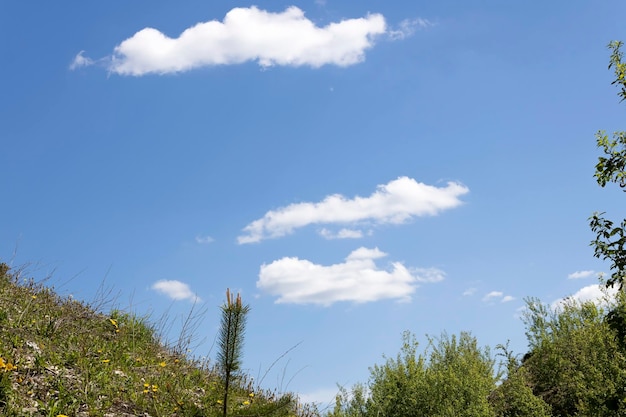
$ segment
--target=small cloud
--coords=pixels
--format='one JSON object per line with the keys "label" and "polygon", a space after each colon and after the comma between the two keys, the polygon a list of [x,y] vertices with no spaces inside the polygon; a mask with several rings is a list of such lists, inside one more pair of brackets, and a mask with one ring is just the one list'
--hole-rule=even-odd
{"label": "small cloud", "polygon": [[462,294],[462,296],[470,296],[474,295],[477,289],[473,287],[465,290]]}
{"label": "small cloud", "polygon": [[580,270],[582,271],[577,271],[572,273],[568,275],[568,279],[581,279],[588,278],[596,274],[596,272],[592,270]]}
{"label": "small cloud", "polygon": [[381,258],[387,256],[387,254],[379,250],[378,248],[370,249],[364,247],[360,247],[349,254],[347,258],[348,261],[353,260],[359,260],[376,259]]}
{"label": "small cloud", "polygon": [[69,67],[70,70],[75,70],[83,67],[90,66],[94,64],[93,60],[83,55],[85,51],[80,51],[75,57]]}
{"label": "small cloud", "polygon": [[418,281],[426,283],[434,283],[442,281],[445,279],[445,272],[437,268],[411,268],[410,271],[415,276]]}
{"label": "small cloud", "polygon": [[552,302],[551,307],[556,310],[569,300],[573,300],[579,302],[592,302],[598,305],[602,305],[606,304],[614,297],[617,292],[617,289],[613,287],[607,288],[603,285],[594,284],[594,285],[585,286],[572,295],[568,297],[558,299]]}
{"label": "small cloud", "polygon": [[324,228],[319,231],[320,235],[325,238],[330,240],[333,239],[355,239],[363,237],[363,233],[361,230],[343,229],[339,230],[337,233],[333,233],[333,232],[325,228]]}
{"label": "small cloud", "polygon": [[418,18],[414,19],[406,19],[400,22],[397,28],[392,29],[388,31],[388,35],[390,39],[395,40],[401,40],[411,36],[419,29],[425,29],[434,26],[434,24],[426,19]]}
{"label": "small cloud", "polygon": [[498,298],[503,297],[503,293],[499,291],[492,291],[484,296],[482,300],[485,301],[489,301],[493,299],[494,298]]}
{"label": "small cloud", "polygon": [[501,303],[504,303],[512,301],[515,299],[513,296],[508,295],[504,295],[504,293],[500,291],[491,291],[483,297],[482,301],[485,302],[495,301],[495,300],[499,299]]}
{"label": "small cloud", "polygon": [[174,280],[159,280],[152,285],[150,288],[165,295],[174,300],[183,300],[187,299],[193,302],[197,302],[201,301],[199,297],[193,293],[188,285],[180,281]]}
{"label": "small cloud", "polygon": [[441,271],[434,269],[409,269],[399,262],[392,262],[389,269],[380,269],[374,261],[388,255],[377,248],[373,249],[362,247],[350,253],[343,263],[325,266],[295,257],[285,257],[260,267],[259,279],[256,287],[278,298],[275,303],[331,305],[336,302],[345,301],[360,303],[371,302],[386,299],[394,299],[405,302],[409,301],[419,282],[438,282],[446,275]]}
{"label": "small cloud", "polygon": [[407,177],[401,177],[386,184],[378,186],[376,191],[368,197],[356,197],[349,199],[339,194],[330,195],[320,202],[308,202],[298,203],[267,212],[263,217],[252,222],[243,229],[244,234],[238,237],[239,244],[253,243],[270,238],[278,238],[292,233],[295,229],[314,224],[359,224],[365,222],[377,224],[400,224],[420,216],[434,216],[445,210],[457,207],[463,203],[459,197],[469,192],[468,188],[456,182],[450,182],[444,187],[430,186]]}
{"label": "small cloud", "polygon": [[214,242],[214,240],[212,237],[208,236],[196,236],[195,241],[199,244],[208,244]]}
{"label": "small cloud", "polygon": [[318,405],[320,409],[326,409],[327,405],[329,407],[334,405],[337,394],[339,394],[339,390],[335,387],[331,387],[329,388],[323,388],[312,391],[306,393],[302,393],[298,395],[300,403],[305,404],[314,404]]}

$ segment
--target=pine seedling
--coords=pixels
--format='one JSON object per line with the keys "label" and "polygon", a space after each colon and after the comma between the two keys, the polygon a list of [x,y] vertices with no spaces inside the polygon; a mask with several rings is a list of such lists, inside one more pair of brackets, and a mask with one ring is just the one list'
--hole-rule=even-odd
{"label": "pine seedling", "polygon": [[224,385],[223,410],[223,416],[227,417],[228,396],[231,379],[236,376],[241,366],[241,362],[246,320],[246,316],[250,309],[249,305],[243,305],[239,293],[235,299],[227,288],[226,295],[226,303],[221,306],[222,316],[218,341],[218,346],[219,350],[217,356],[218,365]]}

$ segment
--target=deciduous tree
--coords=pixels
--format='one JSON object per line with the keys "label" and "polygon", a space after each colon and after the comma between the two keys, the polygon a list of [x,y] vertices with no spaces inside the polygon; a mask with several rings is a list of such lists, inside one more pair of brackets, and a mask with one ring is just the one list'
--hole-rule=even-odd
{"label": "deciduous tree", "polygon": [[[591,230],[596,233],[596,239],[591,242],[595,257],[611,261],[611,274],[607,281],[607,287],[616,285],[622,290],[626,279],[626,219],[622,220],[617,227],[614,222],[603,217],[605,213],[595,213],[590,219]],[[599,131],[596,135],[597,146],[604,152],[604,156],[599,157],[594,176],[601,187],[605,187],[609,183],[616,183],[626,192],[626,132],[622,131],[615,132],[611,138],[603,131]],[[619,41],[613,41],[608,45],[612,52],[609,63],[609,69],[614,69],[615,79],[612,83],[617,85],[620,89],[618,94],[623,102],[626,98],[626,63],[622,62],[623,54],[621,50],[623,43]]]}
{"label": "deciduous tree", "polygon": [[524,318],[530,350],[521,366],[528,372],[528,381],[533,388],[534,393],[550,405],[555,416],[609,416],[624,415],[626,411],[626,358],[615,333],[605,320],[606,312],[621,302],[610,295],[606,294],[603,307],[591,302],[581,302],[569,298],[555,308],[544,304],[534,299],[528,300]]}
{"label": "deciduous tree", "polygon": [[445,333],[438,338],[431,338],[429,345],[424,353],[417,353],[418,344],[411,332],[404,332],[401,352],[394,358],[387,358],[384,364],[370,367],[370,379],[366,389],[361,385],[356,385],[350,394],[345,389],[337,399],[337,404],[330,416],[337,417],[393,416],[412,417],[424,416],[441,417],[493,417],[494,413],[488,401],[489,394],[496,386],[497,375],[494,369],[494,361],[488,349],[479,348],[475,338],[468,333],[450,336]]}

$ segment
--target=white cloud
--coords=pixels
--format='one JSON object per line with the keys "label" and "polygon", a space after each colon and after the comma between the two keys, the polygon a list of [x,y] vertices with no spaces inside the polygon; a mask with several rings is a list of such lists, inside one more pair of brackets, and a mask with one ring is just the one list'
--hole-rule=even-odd
{"label": "white cloud", "polygon": [[266,11],[253,6],[248,8],[234,8],[227,13],[222,22],[216,20],[198,23],[182,32],[178,38],[171,38],[155,28],[144,28],[115,47],[109,66],[110,71],[118,74],[139,76],[150,73],[162,74],[182,72],[196,68],[208,66],[238,64],[255,60],[262,67],[277,65],[318,67],[329,64],[344,67],[364,61],[365,51],[373,46],[375,37],[386,32],[385,18],[380,14],[370,14],[361,18],[347,19],[320,27],[306,17],[301,9],[293,6],[277,13]]}
{"label": "white cloud", "polygon": [[487,302],[494,301],[497,299],[499,299],[501,303],[504,303],[512,301],[515,299],[513,296],[508,295],[504,295],[504,293],[500,291],[491,291],[483,297],[482,301]]}
{"label": "white cloud", "polygon": [[336,396],[339,392],[338,387],[332,388],[323,388],[313,391],[306,393],[302,393],[298,395],[300,402],[304,404],[316,404],[320,406],[319,408],[323,410],[327,407],[334,405]]}
{"label": "white cloud", "polygon": [[414,277],[415,276],[418,281],[422,282],[433,283],[443,281],[445,278],[445,272],[437,268],[410,268],[410,271]]}
{"label": "white cloud", "polygon": [[572,273],[568,275],[568,279],[581,279],[588,278],[596,274],[596,272],[592,270],[584,270],[580,271],[577,271]]}
{"label": "white cloud", "polygon": [[336,302],[347,301],[362,303],[386,299],[396,299],[400,301],[409,301],[419,282],[432,282],[443,278],[443,272],[435,269],[422,269],[412,272],[399,262],[392,262],[389,270],[380,269],[374,261],[387,255],[377,248],[372,249],[361,247],[350,253],[343,263],[325,266],[295,257],[285,257],[260,267],[259,279],[256,284],[258,288],[278,298],[275,303],[314,304],[328,306]]}
{"label": "white cloud", "polygon": [[568,299],[574,300],[580,302],[586,302],[590,301],[599,305],[606,304],[608,300],[616,294],[617,290],[613,287],[607,289],[604,285],[593,284],[593,285],[585,286],[572,295],[571,296],[555,300],[551,303],[551,307],[555,309],[559,308]]}
{"label": "white cloud", "polygon": [[483,297],[483,301],[488,301],[494,298],[499,298],[503,297],[503,293],[500,291],[493,291],[487,294]]}
{"label": "white cloud", "polygon": [[319,234],[326,239],[346,239],[363,238],[363,231],[359,230],[348,229],[344,228],[335,233],[325,228],[324,228],[319,231]]}
{"label": "white cloud", "polygon": [[471,296],[475,293],[477,289],[473,287],[471,288],[469,288],[462,293],[462,296]]}
{"label": "white cloud", "polygon": [[214,239],[210,236],[196,236],[195,241],[199,244],[206,244],[214,242]]}
{"label": "white cloud", "polygon": [[80,51],[75,57],[71,64],[70,65],[69,70],[74,70],[83,67],[89,66],[94,64],[93,60],[89,58],[84,56],[84,51]]}
{"label": "white cloud", "polygon": [[175,300],[183,300],[187,299],[193,302],[197,302],[201,301],[199,297],[191,291],[190,287],[186,284],[182,282],[175,280],[159,280],[152,285],[151,289],[161,293]]}
{"label": "white cloud", "polygon": [[468,188],[458,183],[452,182],[441,188],[424,184],[407,177],[401,177],[384,185],[379,185],[376,191],[368,197],[356,197],[348,199],[338,194],[327,196],[323,201],[316,203],[307,202],[293,204],[268,212],[261,218],[247,225],[243,230],[245,234],[237,238],[240,244],[258,242],[264,239],[281,237],[292,233],[294,229],[313,224],[352,224],[362,222],[401,224],[417,216],[436,215],[444,210],[456,207],[463,203],[458,197],[469,192]]}
{"label": "white cloud", "polygon": [[417,29],[424,29],[435,25],[426,19],[418,18],[416,19],[406,19],[400,22],[397,28],[392,29],[388,31],[388,36],[393,40],[400,40],[404,39],[413,35]]}

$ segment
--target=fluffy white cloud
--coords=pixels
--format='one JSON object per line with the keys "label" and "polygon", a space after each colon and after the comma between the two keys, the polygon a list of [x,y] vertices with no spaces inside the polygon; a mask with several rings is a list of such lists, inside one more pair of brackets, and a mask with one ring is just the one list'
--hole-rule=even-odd
{"label": "fluffy white cloud", "polygon": [[569,297],[558,299],[551,303],[551,307],[555,309],[559,308],[568,299],[574,300],[580,302],[586,302],[590,301],[600,305],[605,304],[617,293],[617,289],[613,288],[607,288],[603,285],[594,284],[594,285],[585,286]]}
{"label": "fluffy white cloud", "polygon": [[502,303],[510,302],[516,299],[512,296],[508,295],[504,295],[504,293],[500,291],[491,291],[483,297],[482,301],[487,302],[498,300]]}
{"label": "fluffy white cloud", "polygon": [[433,268],[409,270],[401,262],[393,262],[389,270],[379,269],[374,261],[387,255],[377,248],[371,249],[362,247],[350,253],[345,262],[328,266],[321,265],[294,257],[286,257],[261,266],[257,288],[277,297],[276,303],[315,304],[327,306],[340,301],[350,301],[358,303],[370,302],[385,299],[396,299],[402,301],[409,301],[419,282],[433,282],[443,279],[444,273]]}
{"label": "fluffy white cloud", "polygon": [[584,270],[580,271],[577,271],[572,273],[568,275],[568,279],[581,279],[588,278],[596,274],[596,272],[592,270]]}
{"label": "fluffy white cloud", "polygon": [[508,295],[506,296],[505,296],[501,299],[501,303],[504,303],[509,302],[514,300],[516,299],[512,296]]}
{"label": "fluffy white cloud", "polygon": [[144,28],[116,46],[109,67],[110,71],[118,74],[139,76],[150,73],[164,74],[180,72],[206,66],[237,64],[254,60],[263,67],[278,65],[318,67],[329,64],[346,67],[363,61],[366,48],[371,48],[375,37],[386,33],[386,22],[381,14],[371,14],[361,18],[347,19],[320,27],[306,17],[301,9],[293,6],[279,13],[268,12],[253,6],[246,8],[234,8],[227,13],[222,22],[216,20],[199,23],[185,30],[176,38],[172,38],[153,28]]}
{"label": "fluffy white cloud", "polygon": [[161,293],[175,300],[183,300],[187,299],[193,302],[197,302],[201,301],[199,297],[191,291],[190,287],[186,284],[182,282],[175,280],[159,280],[153,284],[151,288],[156,291]]}
{"label": "fluffy white cloud", "polygon": [[379,185],[374,193],[368,197],[356,197],[348,199],[338,194],[328,196],[323,201],[316,203],[307,202],[293,204],[268,212],[261,218],[252,222],[243,229],[245,234],[237,238],[240,244],[258,242],[264,239],[281,237],[291,233],[297,228],[313,224],[352,224],[362,222],[369,222],[381,224],[388,223],[400,224],[416,216],[436,215],[444,210],[456,207],[463,204],[459,197],[469,192],[468,188],[458,183],[452,182],[441,188],[424,184],[407,177],[401,177],[384,185]]}
{"label": "fluffy white cloud", "polygon": [[319,234],[326,239],[344,239],[359,238],[363,237],[363,231],[359,230],[348,229],[344,228],[335,233],[325,228],[324,228],[319,231]]}

